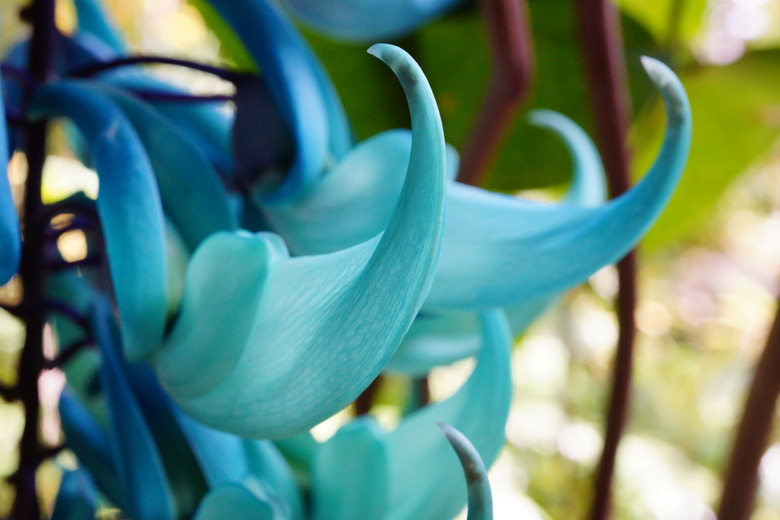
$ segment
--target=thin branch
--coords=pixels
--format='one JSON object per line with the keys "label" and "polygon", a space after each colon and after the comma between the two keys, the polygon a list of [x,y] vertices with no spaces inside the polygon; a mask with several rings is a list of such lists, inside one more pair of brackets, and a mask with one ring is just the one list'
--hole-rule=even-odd
{"label": "thin branch", "polygon": [[[13,480],[16,490],[11,516],[13,520],[40,519],[41,513],[36,482],[36,473],[40,462],[41,446],[39,438],[40,405],[38,380],[44,364],[43,347],[43,333],[45,321],[43,274],[44,270],[45,230],[48,223],[43,217],[44,207],[41,196],[43,166],[46,157],[48,124],[45,120],[30,124],[26,129],[25,152],[27,157],[28,169],[23,204],[23,229],[22,260],[20,264],[20,276],[23,288],[23,300],[21,306],[24,317],[26,332],[18,369],[19,378],[16,387],[17,395],[24,405],[25,421],[19,445],[19,464]],[[38,82],[46,82],[54,76],[54,60],[56,29],[54,20],[55,0],[34,0],[23,12],[32,25],[32,33],[29,46],[28,70]]]}
{"label": "thin branch", "polygon": [[531,86],[533,74],[533,57],[531,39],[526,5],[524,0],[482,0],[481,5],[482,11],[487,23],[493,62],[490,82],[484,100],[483,105],[471,131],[463,156],[458,177],[459,182],[474,185],[478,184],[497,150],[518,107],[526,98]]}
{"label": "thin branch", "polygon": [[174,102],[197,103],[225,102],[234,100],[235,95],[231,94],[202,95],[182,94],[170,92],[157,91],[145,89],[131,89],[130,92],[143,99],[154,102]]}
{"label": "thin branch", "polygon": [[50,299],[43,300],[44,309],[48,312],[55,312],[65,317],[85,330],[89,330],[89,320],[76,309],[66,303]]}
{"label": "thin branch", "polygon": [[175,58],[159,56],[144,55],[127,57],[92,65],[76,70],[71,73],[71,77],[83,78],[90,77],[117,68],[142,64],[160,64],[177,66],[210,74],[229,82],[234,82],[241,73],[214,66],[196,62]]}
{"label": "thin branch", "polygon": [[80,339],[61,349],[60,353],[55,358],[46,360],[45,365],[46,369],[60,368],[86,347],[92,344],[93,342],[92,338],[89,337]]}
{"label": "thin branch", "polygon": [[[613,3],[608,0],[576,0],[576,7],[579,32],[591,102],[594,108],[598,139],[612,197],[618,196],[629,189],[629,151],[625,141],[630,113],[625,65],[618,13]],[[610,398],[606,420],[604,445],[596,475],[593,501],[590,512],[590,520],[604,520],[609,517],[612,484],[618,447],[627,419],[629,407],[635,333],[636,283],[636,254],[632,252],[617,264],[619,288],[616,304],[619,329]]]}
{"label": "thin branch", "polygon": [[780,390],[780,326],[780,305],[779,305],[765,348],[757,364],[729,461],[724,483],[718,517],[725,520],[749,520],[752,511],[758,485],[758,469],[769,440]]}

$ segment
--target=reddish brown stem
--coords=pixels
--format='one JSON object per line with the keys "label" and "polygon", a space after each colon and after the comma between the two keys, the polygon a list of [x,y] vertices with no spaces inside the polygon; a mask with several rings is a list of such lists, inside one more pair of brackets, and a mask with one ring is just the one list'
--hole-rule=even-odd
{"label": "reddish brown stem", "polygon": [[728,464],[719,511],[718,518],[725,520],[748,520],[752,511],[758,485],[758,469],[769,440],[780,388],[780,324],[780,305],[779,306],[765,348],[758,362]]}
{"label": "reddish brown stem", "polygon": [[[594,109],[598,140],[612,196],[617,196],[629,189],[629,151],[625,141],[630,113],[624,57],[618,12],[610,0],[577,0],[576,5],[578,24],[591,102]],[[605,428],[605,441],[595,480],[594,497],[589,516],[591,520],[604,520],[609,517],[612,484],[618,447],[627,419],[629,407],[635,333],[636,283],[636,254],[632,252],[618,263],[619,291],[616,303],[619,333],[614,363],[612,384]]]}
{"label": "reddish brown stem", "polygon": [[[26,334],[18,369],[19,379],[15,389],[16,395],[24,403],[25,423],[19,446],[19,465],[12,478],[16,488],[16,494],[11,515],[11,520],[36,520],[42,517],[37,493],[36,473],[42,459],[42,448],[39,435],[40,406],[38,388],[38,379],[44,365],[43,346],[43,331],[45,323],[44,290],[43,286],[45,231],[47,223],[44,217],[44,208],[41,198],[41,183],[47,143],[47,122],[41,121],[30,125],[25,133],[25,151],[27,158],[28,168],[23,205],[24,218],[22,256],[20,274],[24,290],[21,306],[22,316],[25,322]],[[25,13],[33,27],[29,51],[29,70],[36,81],[45,82],[53,75],[53,54],[56,32],[54,22],[54,0],[34,0]]]}
{"label": "reddish brown stem", "polygon": [[493,61],[490,83],[486,93],[484,102],[467,142],[460,166],[458,180],[463,183],[475,185],[479,183],[496,152],[503,138],[517,108],[527,96],[532,82],[533,70],[533,57],[526,5],[523,0],[482,0],[481,7],[487,24]]}

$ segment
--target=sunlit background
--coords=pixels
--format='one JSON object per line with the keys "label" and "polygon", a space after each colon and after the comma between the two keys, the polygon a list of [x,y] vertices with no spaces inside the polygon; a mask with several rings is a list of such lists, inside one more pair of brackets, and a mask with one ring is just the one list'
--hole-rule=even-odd
{"label": "sunlit background", "polygon": [[[672,21],[668,13],[681,4],[704,4],[705,0],[629,1],[620,2],[628,23],[642,26],[647,36],[669,51],[685,68],[694,114],[716,114],[695,129],[695,138],[714,140],[694,145],[693,153],[722,155],[694,156],[691,167],[706,181],[710,172],[723,197],[694,184],[677,204],[680,226],[663,224],[642,251],[634,393],[630,424],[620,450],[614,502],[616,519],[713,520],[724,467],[754,362],[764,343],[780,281],[780,149],[775,143],[780,130],[780,0],[711,0],[703,8],[688,8],[698,16]],[[507,429],[507,447],[491,472],[496,520],[581,519],[589,506],[593,471],[601,450],[604,413],[617,330],[612,305],[618,282],[611,266],[595,274],[587,285],[569,292],[521,338],[514,353],[515,397]],[[225,64],[218,42],[195,7],[176,0],[105,0],[135,51]],[[358,136],[366,137],[391,118],[365,118],[394,96],[385,92],[358,99],[338,52],[355,56],[364,49],[332,44],[312,35],[353,119]],[[44,178],[45,200],[55,201],[81,189],[94,198],[98,188],[96,175],[62,150],[48,160]],[[776,427],[773,443],[762,460],[760,500],[753,520],[780,520],[780,433]],[[0,478],[6,478],[16,469],[16,445],[24,425],[21,405],[0,402]],[[23,340],[23,329],[15,319],[0,310],[0,381],[11,384]],[[445,119],[445,133],[458,145],[470,119],[461,114],[473,105],[449,91],[443,76],[433,81]],[[44,373],[40,382],[44,407],[43,436],[54,444],[60,437],[55,408],[65,377],[57,370]],[[650,97],[638,108],[633,140],[639,166],[651,151],[654,105]],[[438,399],[451,394],[469,373],[470,361],[436,371],[431,378],[432,395]],[[158,72],[200,93],[226,88],[205,75],[160,67]],[[21,2],[2,2],[2,50],[25,35],[15,13]],[[42,467],[41,492],[51,504],[59,481],[58,465],[71,466],[75,461],[66,453]],[[510,172],[503,156],[489,182],[500,189],[512,184],[512,170],[518,173],[517,187],[536,187],[519,161]],[[438,67],[425,42],[463,22],[443,21],[415,42],[424,69]],[[77,260],[86,254],[83,233],[64,233],[58,245],[65,259]],[[751,99],[760,99],[761,105],[751,113],[760,130],[739,126],[745,119],[729,118],[723,102],[752,111]],[[64,32],[73,28],[76,19],[69,1],[59,0],[58,23]],[[23,157],[13,157],[9,175],[18,194],[24,179]],[[381,400],[375,411],[383,422],[391,426],[400,412]],[[332,433],[346,413],[317,428],[320,439]],[[0,515],[10,507],[10,486],[0,487]],[[10,283],[0,294],[5,302],[19,298],[17,285]],[[400,392],[403,385],[389,381],[386,393]],[[511,137],[505,156],[523,144]],[[540,42],[539,71],[545,72],[544,49]],[[549,177],[559,185],[565,168]],[[542,3],[531,1],[531,18]],[[478,91],[485,78],[474,76]],[[678,22],[676,35],[668,27]],[[46,348],[56,348],[50,337]],[[543,28],[534,30],[543,39]]]}

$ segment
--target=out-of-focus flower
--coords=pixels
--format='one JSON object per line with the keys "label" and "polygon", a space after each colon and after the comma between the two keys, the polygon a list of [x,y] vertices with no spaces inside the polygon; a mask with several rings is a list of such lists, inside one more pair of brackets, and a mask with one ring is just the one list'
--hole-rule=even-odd
{"label": "out-of-focus flower", "polygon": [[[21,251],[21,246],[19,224],[15,206],[11,195],[11,191],[7,175],[2,175],[0,179],[0,285],[5,284],[17,270]],[[3,97],[0,93],[0,164],[8,164],[8,138],[6,128],[6,121]]]}
{"label": "out-of-focus flower", "polygon": [[412,32],[424,24],[448,11],[458,4],[460,0],[339,0],[324,2],[313,0],[284,0],[285,5],[306,24],[323,33],[343,40],[369,42],[397,39]]}

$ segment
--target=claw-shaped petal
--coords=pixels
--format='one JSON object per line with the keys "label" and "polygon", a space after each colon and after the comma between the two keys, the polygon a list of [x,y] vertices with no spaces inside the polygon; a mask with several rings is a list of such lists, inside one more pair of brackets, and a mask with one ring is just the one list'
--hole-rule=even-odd
{"label": "claw-shaped petal", "polygon": [[220,233],[206,240],[193,256],[187,275],[181,314],[155,364],[164,384],[184,409],[206,424],[247,437],[281,437],[307,429],[347,405],[376,377],[400,342],[422,304],[433,277],[439,249],[444,207],[444,140],[436,104],[422,71],[406,53],[390,45],[377,45],[370,50],[393,69],[408,95],[414,136],[407,177],[395,212],[384,234],[355,247],[327,255],[290,258],[278,236]]}
{"label": "claw-shaped petal", "polygon": [[[509,363],[511,344],[507,322],[501,311],[489,311],[482,314],[483,344],[476,367],[469,379],[459,391],[447,400],[423,408],[405,418],[396,430],[385,433],[365,419],[350,423],[320,447],[313,465],[316,519],[336,518],[329,511],[342,500],[355,501],[354,495],[366,497],[377,508],[385,504],[383,513],[372,518],[400,520],[410,518],[451,519],[465,502],[466,493],[462,473],[447,441],[436,428],[436,422],[445,422],[454,426],[470,439],[482,459],[489,465],[494,461],[504,443],[504,429],[509,410],[512,384]],[[343,479],[359,487],[337,486],[321,479],[330,479],[334,475],[344,475]],[[360,452],[366,457],[362,464],[354,464],[351,454]],[[375,474],[376,468],[386,468],[387,475],[383,478]],[[372,484],[387,481],[387,488],[377,489]],[[345,512],[339,519],[362,518]]]}
{"label": "claw-shaped petal", "polygon": [[103,228],[112,282],[122,324],[123,346],[129,359],[138,360],[150,353],[162,340],[167,304],[167,276],[164,222],[160,199],[151,165],[138,137],[127,120],[113,103],[78,82],[64,81],[42,87],[33,99],[31,118],[67,117],[78,127],[88,142],[100,181],[97,207]]}
{"label": "claw-shaped petal", "polygon": [[192,252],[204,239],[217,231],[237,229],[237,223],[229,202],[228,195],[216,172],[204,154],[182,134],[178,127],[167,120],[149,105],[115,88],[97,85],[87,87],[107,96],[119,106],[133,126],[142,142],[152,164],[164,211],[171,220]]}
{"label": "claw-shaped petal", "polygon": [[456,184],[449,190],[447,232],[437,279],[426,303],[429,307],[456,308],[477,308],[488,305],[508,306],[520,301],[553,294],[583,280],[602,266],[616,261],[635,245],[659,215],[671,195],[684,168],[690,144],[691,130],[690,108],[682,85],[670,69],[656,60],[643,58],[644,67],[664,98],[667,114],[666,138],[654,164],[639,184],[622,196],[599,207],[588,208],[565,206],[561,208],[517,203],[517,199],[484,192],[476,188]]}
{"label": "claw-shaped petal", "polygon": [[371,42],[396,39],[407,34],[456,5],[460,0],[332,0],[325,2],[314,0],[284,0],[292,12],[307,24],[321,32],[344,40]]}
{"label": "claw-shaped petal", "polygon": [[443,423],[439,423],[439,427],[444,433],[459,458],[465,474],[468,488],[468,515],[467,520],[492,520],[492,495],[489,482],[484,464],[478,452],[468,438],[450,425]]}
{"label": "claw-shaped petal", "polygon": [[123,362],[117,343],[116,331],[111,326],[113,319],[107,302],[96,300],[92,320],[92,328],[102,355],[101,382],[107,397],[108,411],[111,428],[110,446],[125,501],[124,506],[129,516],[141,520],[161,518],[173,518],[177,515],[174,498],[166,472],[152,434],[139,406],[133,395],[123,367]]}
{"label": "claw-shaped petal", "polygon": [[259,195],[266,202],[283,201],[295,196],[320,176],[332,159],[339,159],[351,146],[349,127],[343,109],[332,85],[313,54],[278,7],[268,0],[255,0],[240,2],[232,0],[208,0],[235,32],[263,72],[272,95],[293,136],[297,147],[291,168],[280,185]]}

